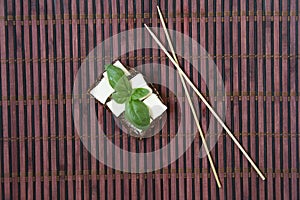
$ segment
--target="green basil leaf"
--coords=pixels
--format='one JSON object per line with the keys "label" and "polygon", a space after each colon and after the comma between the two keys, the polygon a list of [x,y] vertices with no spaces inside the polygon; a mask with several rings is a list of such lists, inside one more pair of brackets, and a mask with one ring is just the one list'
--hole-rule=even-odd
{"label": "green basil leaf", "polygon": [[125,103],[130,98],[132,91],[132,89],[129,81],[127,77],[128,76],[124,76],[126,75],[122,76],[116,84],[115,87],[115,91],[116,91],[112,96],[112,97],[116,102],[122,104],[120,103]]}
{"label": "green basil leaf", "polygon": [[137,100],[144,97],[149,94],[149,90],[148,90],[144,88],[137,88],[132,91],[131,99],[136,100]]}
{"label": "green basil leaf", "polygon": [[125,115],[126,119],[130,122],[136,127],[143,130],[147,128],[149,126],[150,122],[150,116],[148,107],[142,102],[138,100],[132,100],[128,102],[127,102],[125,106]]}
{"label": "green basil leaf", "polygon": [[114,99],[118,104],[122,104],[126,102],[129,98],[129,97],[124,95],[121,93],[115,92],[117,93],[112,94],[112,99]]}
{"label": "green basil leaf", "polygon": [[115,88],[115,86],[117,83],[121,78],[121,77],[125,75],[125,73],[119,68],[111,64],[107,65],[106,64],[105,68],[107,72],[108,77],[110,85],[113,87],[111,88]]}
{"label": "green basil leaf", "polygon": [[116,92],[119,92],[128,94],[130,96],[132,92],[132,88],[130,83],[127,77],[128,76],[123,75],[125,76],[122,76],[116,84],[114,89],[115,89]]}

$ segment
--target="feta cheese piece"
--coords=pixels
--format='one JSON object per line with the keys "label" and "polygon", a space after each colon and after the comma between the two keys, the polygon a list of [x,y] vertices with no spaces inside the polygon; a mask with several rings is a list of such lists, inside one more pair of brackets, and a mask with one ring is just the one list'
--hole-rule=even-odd
{"label": "feta cheese piece", "polygon": [[144,79],[143,75],[142,74],[138,74],[135,76],[131,79],[130,78],[130,82],[132,86],[132,88],[139,88],[147,85],[147,83]]}
{"label": "feta cheese piece", "polygon": [[110,101],[106,104],[112,112],[116,117],[119,117],[121,113],[123,113],[125,110],[125,104],[119,104],[114,100],[112,100]]}
{"label": "feta cheese piece", "polygon": [[117,61],[113,63],[113,65],[119,68],[124,72],[126,76],[130,75],[130,73],[118,59]]}
{"label": "feta cheese piece", "polygon": [[98,84],[97,86],[93,88],[90,92],[97,100],[103,104],[105,104],[105,103],[108,98],[115,90],[111,87],[107,78],[105,76]]}
{"label": "feta cheese piece", "polygon": [[152,94],[147,98],[146,98],[143,102],[148,106],[150,115],[152,119],[154,119],[158,117],[163,114],[163,113],[167,108],[160,100],[157,96],[156,94]]}
{"label": "feta cheese piece", "polygon": [[106,70],[103,74],[103,75],[106,79],[108,76],[107,77],[107,72]]}

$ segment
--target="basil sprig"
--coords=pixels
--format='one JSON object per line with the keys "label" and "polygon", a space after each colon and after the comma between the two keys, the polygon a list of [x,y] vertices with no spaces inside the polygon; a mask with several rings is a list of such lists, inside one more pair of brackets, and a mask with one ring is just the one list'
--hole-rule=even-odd
{"label": "basil sprig", "polygon": [[142,88],[137,88],[133,89],[128,79],[128,78],[122,70],[115,66],[110,64],[111,65],[106,65],[106,69],[110,85],[116,90],[112,95],[112,99],[114,99],[117,103],[121,104],[125,103],[125,118],[132,124],[137,128],[144,130],[149,126],[150,122],[150,116],[148,107],[143,102],[139,100],[149,94],[149,90]]}

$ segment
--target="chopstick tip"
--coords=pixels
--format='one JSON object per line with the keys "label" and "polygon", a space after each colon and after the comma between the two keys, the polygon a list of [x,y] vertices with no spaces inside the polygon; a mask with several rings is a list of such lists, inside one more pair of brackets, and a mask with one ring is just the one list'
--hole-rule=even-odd
{"label": "chopstick tip", "polygon": [[148,24],[144,24],[145,28],[151,33],[150,28],[146,25]]}
{"label": "chopstick tip", "polygon": [[161,11],[158,5],[157,4],[157,8],[159,15],[161,15]]}

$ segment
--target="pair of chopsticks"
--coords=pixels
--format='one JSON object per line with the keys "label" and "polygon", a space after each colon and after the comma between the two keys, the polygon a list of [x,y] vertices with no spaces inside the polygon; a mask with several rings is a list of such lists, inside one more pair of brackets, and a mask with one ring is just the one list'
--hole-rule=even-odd
{"label": "pair of chopsticks", "polygon": [[187,98],[193,115],[195,121],[205,150],[208,156],[209,161],[215,178],[218,186],[220,189],[221,184],[215,168],[206,143],[204,135],[199,122],[198,118],[191,100],[191,98],[187,89],[185,81],[189,84],[202,101],[208,108],[212,113],[217,120],[222,126],[230,137],[240,150],[261,178],[262,180],[266,180],[264,176],[257,166],[238,141],[218,115],[213,109],[207,101],[188,77],[181,68],[177,58],[168,32],[165,23],[164,19],[159,7],[157,6],[158,11],[161,22],[170,48],[172,53],[172,57],[170,54],[160,41],[150,29],[146,24],[144,24],[146,28],[149,32],[152,37],[160,47],[175,66],[179,73],[180,78]]}

